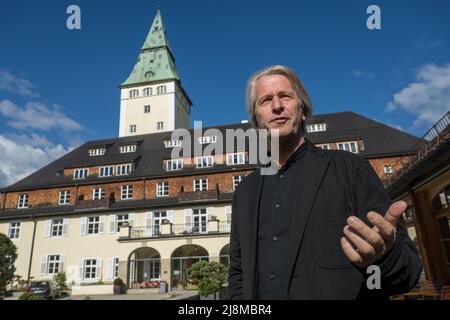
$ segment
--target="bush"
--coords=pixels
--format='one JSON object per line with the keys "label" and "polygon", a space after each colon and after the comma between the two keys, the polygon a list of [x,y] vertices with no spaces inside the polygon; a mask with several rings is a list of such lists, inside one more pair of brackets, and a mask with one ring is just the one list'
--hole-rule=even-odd
{"label": "bush", "polygon": [[27,292],[26,292],[21,295],[20,295],[18,299],[21,300],[46,300],[46,298],[42,296],[37,296]]}
{"label": "bush", "polygon": [[116,278],[113,283],[114,286],[123,286],[124,284],[123,280],[120,278]]}
{"label": "bush", "polygon": [[226,280],[228,275],[228,271],[226,267],[220,263],[214,262],[200,261],[193,264],[187,271],[187,277],[192,283],[192,284],[197,286],[199,290],[199,294],[203,296],[208,296],[209,294],[213,294],[217,292],[221,289],[223,284]]}
{"label": "bush", "polygon": [[54,276],[54,279],[61,290],[68,290],[68,288],[66,282],[66,273],[64,272],[60,273],[58,273],[58,274]]}
{"label": "bush", "polygon": [[7,285],[12,281],[14,277],[14,273],[16,269],[14,265],[15,261],[17,257],[17,248],[9,238],[5,234],[0,233],[0,289],[4,290]]}

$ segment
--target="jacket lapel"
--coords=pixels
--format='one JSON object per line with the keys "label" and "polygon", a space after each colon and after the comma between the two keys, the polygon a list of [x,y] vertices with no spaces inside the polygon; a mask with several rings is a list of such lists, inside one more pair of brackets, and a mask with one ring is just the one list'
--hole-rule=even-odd
{"label": "jacket lapel", "polygon": [[304,181],[300,189],[294,205],[294,212],[292,220],[292,228],[289,242],[288,265],[288,271],[289,279],[291,279],[294,267],[308,222],[315,199],[320,186],[329,164],[329,159],[323,157],[324,153],[319,149],[311,145],[307,151],[301,171],[300,179]]}

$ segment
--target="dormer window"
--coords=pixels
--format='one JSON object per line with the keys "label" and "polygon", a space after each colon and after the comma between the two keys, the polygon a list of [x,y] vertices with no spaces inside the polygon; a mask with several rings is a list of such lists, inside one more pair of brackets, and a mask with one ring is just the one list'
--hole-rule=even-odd
{"label": "dormer window", "polygon": [[166,170],[169,171],[173,171],[182,170],[183,166],[183,159],[171,159],[173,160],[168,160],[166,166]]}
{"label": "dormer window", "polygon": [[127,175],[131,173],[132,169],[132,165],[131,163],[129,164],[125,164],[117,165],[116,168],[116,175],[118,176]]}
{"label": "dormer window", "polygon": [[245,164],[245,153],[241,152],[239,153],[237,153],[227,154],[227,165],[232,165]]}
{"label": "dormer window", "polygon": [[204,136],[199,138],[199,143],[201,144],[216,143],[217,141],[217,136]]}
{"label": "dormer window", "polygon": [[89,172],[88,168],[82,168],[78,169],[75,169],[74,172],[73,178],[76,179],[84,179],[88,176],[88,172]]}
{"label": "dormer window", "polygon": [[353,153],[357,153],[359,152],[358,147],[358,143],[355,141],[351,141],[347,142],[337,143],[338,150],[343,150],[348,151]]}
{"label": "dormer window", "polygon": [[135,152],[137,148],[137,146],[135,145],[128,145],[124,146],[120,146],[120,153],[128,153]]}
{"label": "dormer window", "polygon": [[92,156],[100,156],[105,154],[106,152],[106,148],[102,147],[101,148],[97,148],[89,149],[89,155]]}
{"label": "dormer window", "polygon": [[182,140],[180,139],[176,140],[168,140],[164,141],[165,148],[176,147],[180,147],[182,144]]}
{"label": "dormer window", "polygon": [[326,123],[316,123],[318,124],[313,124],[307,125],[307,132],[319,132],[326,131]]}

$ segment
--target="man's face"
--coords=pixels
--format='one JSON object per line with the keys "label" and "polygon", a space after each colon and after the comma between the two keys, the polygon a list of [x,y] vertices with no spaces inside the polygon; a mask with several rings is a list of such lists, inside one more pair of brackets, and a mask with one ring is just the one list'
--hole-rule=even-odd
{"label": "man's face", "polygon": [[281,75],[270,75],[261,77],[256,86],[256,104],[255,109],[258,127],[264,129],[278,129],[280,139],[285,138],[298,133],[302,119],[301,109],[299,103],[299,98],[293,89],[289,80],[285,77]]}

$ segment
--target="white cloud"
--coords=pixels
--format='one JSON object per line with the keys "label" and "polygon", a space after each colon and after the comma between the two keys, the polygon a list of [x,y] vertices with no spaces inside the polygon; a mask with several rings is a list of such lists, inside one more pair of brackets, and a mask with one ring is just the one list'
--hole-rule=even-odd
{"label": "white cloud", "polygon": [[81,125],[68,117],[60,111],[58,106],[54,105],[50,108],[39,102],[27,102],[23,108],[15,105],[14,103],[8,100],[0,101],[0,114],[10,119],[7,123],[11,126],[19,130],[38,129],[46,131],[53,129],[59,129],[66,132],[82,130]]}
{"label": "white cloud", "polygon": [[31,138],[31,143],[23,143],[24,136],[16,136],[16,139],[0,134],[0,186],[5,186],[10,185],[22,179],[51,162],[62,156],[73,149],[71,148],[66,149],[61,145],[48,145],[44,147],[37,147],[32,145],[33,143],[42,144],[51,143],[44,137],[37,137]]}
{"label": "white cloud", "polygon": [[352,73],[353,76],[357,78],[375,79],[375,75],[373,73],[362,70],[353,70]]}
{"label": "white cloud", "polygon": [[2,90],[15,93],[20,95],[34,98],[39,96],[38,92],[35,89],[35,85],[28,80],[18,77],[6,71],[0,71],[0,90]]}
{"label": "white cloud", "polygon": [[387,111],[402,110],[412,114],[417,117],[412,124],[414,129],[431,127],[436,122],[447,112],[450,110],[450,63],[444,66],[440,66],[433,64],[427,64],[419,68],[416,74],[416,82],[411,83],[400,91],[394,94],[393,99],[388,104]]}

